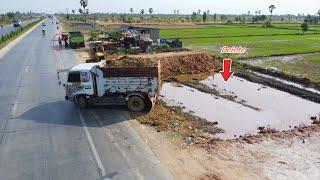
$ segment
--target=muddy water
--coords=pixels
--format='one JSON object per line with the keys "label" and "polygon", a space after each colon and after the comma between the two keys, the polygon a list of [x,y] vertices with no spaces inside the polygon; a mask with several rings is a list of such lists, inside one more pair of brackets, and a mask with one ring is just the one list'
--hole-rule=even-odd
{"label": "muddy water", "polygon": [[187,112],[191,111],[198,116],[213,122],[218,122],[218,127],[224,129],[225,133],[216,136],[223,139],[230,139],[248,134],[258,134],[258,127],[261,126],[279,130],[287,130],[293,128],[301,124],[309,125],[311,122],[310,117],[316,115],[318,116],[320,112],[320,105],[289,94],[278,90],[263,86],[259,84],[253,83],[237,77],[233,77],[226,83],[222,80],[221,76],[217,76],[211,77],[201,82],[202,83],[217,89],[222,93],[235,95],[240,99],[245,100],[247,104],[260,109],[261,110],[255,110],[249,107],[244,106],[238,103],[227,100],[210,94],[204,93],[192,88],[185,86],[178,86],[174,83],[167,83],[163,84],[161,99],[170,105],[184,107],[184,111]]}
{"label": "muddy water", "polygon": [[255,75],[266,78],[273,79],[282,83],[296,87],[300,89],[303,89],[311,92],[316,93],[320,95],[320,91],[313,88],[304,87],[303,85],[296,83],[286,80],[276,77],[275,77],[268,75],[256,72],[253,72]]}

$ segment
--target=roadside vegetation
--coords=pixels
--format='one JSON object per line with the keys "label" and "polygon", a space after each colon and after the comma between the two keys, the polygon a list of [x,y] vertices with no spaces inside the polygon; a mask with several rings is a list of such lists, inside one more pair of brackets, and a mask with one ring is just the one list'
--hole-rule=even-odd
{"label": "roadside vegetation", "polygon": [[38,19],[38,20],[29,24],[24,27],[20,27],[14,31],[7,35],[3,36],[1,36],[0,41],[0,49],[2,49],[4,47],[10,42],[18,37],[22,34],[27,31],[33,27],[41,21],[42,21],[42,19]]}
{"label": "roadside vegetation", "polygon": [[1,25],[5,26],[11,24],[13,20],[19,20],[23,21],[31,19],[35,17],[35,16],[39,16],[40,14],[35,13],[31,12],[23,13],[19,11],[15,11],[17,12],[9,12],[2,14],[0,14],[0,27]]}

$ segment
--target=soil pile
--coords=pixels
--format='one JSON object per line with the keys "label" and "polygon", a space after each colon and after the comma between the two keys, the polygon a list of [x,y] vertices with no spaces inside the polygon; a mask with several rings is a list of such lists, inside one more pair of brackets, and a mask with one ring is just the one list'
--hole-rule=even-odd
{"label": "soil pile", "polygon": [[160,62],[161,70],[161,75],[163,79],[174,76],[178,75],[187,74],[191,74],[208,73],[216,71],[216,64],[218,64],[213,57],[205,53],[201,52],[169,52],[171,53],[166,53],[148,54],[142,55],[126,56],[109,61],[107,61],[107,65],[109,63],[113,66],[132,66],[137,67],[148,66],[152,66],[156,64],[154,63]]}
{"label": "soil pile", "polygon": [[215,72],[216,63],[213,57],[210,56],[204,53],[194,53],[192,54],[187,54],[178,56],[174,56],[161,58],[159,59],[161,63],[162,73],[162,77],[166,77],[184,74],[193,74]]}

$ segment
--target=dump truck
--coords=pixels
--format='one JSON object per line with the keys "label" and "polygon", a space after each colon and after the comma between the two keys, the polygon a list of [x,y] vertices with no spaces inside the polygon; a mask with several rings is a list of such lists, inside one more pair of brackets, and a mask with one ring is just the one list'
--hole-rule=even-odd
{"label": "dump truck", "polygon": [[[135,112],[140,112],[146,110],[151,110],[151,109],[155,103],[160,87],[160,69],[159,65],[132,67],[109,67],[106,63],[106,61],[102,61],[98,63],[90,63],[80,64],[70,69],[67,76],[67,81],[64,85],[66,93],[65,98],[66,100],[74,102],[80,108],[85,108],[94,105],[126,105],[129,110]],[[59,78],[59,71],[58,76]]]}
{"label": "dump truck", "polygon": [[71,48],[76,48],[85,47],[84,39],[84,35],[80,32],[69,32],[69,44]]}

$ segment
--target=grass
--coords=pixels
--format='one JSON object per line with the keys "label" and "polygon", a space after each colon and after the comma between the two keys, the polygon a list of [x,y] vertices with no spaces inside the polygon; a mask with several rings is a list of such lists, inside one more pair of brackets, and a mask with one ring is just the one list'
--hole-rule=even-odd
{"label": "grass", "polygon": [[32,23],[31,23],[24,27],[19,30],[16,30],[16,31],[9,34],[4,37],[6,38],[0,40],[0,49],[1,49],[7,45],[9,43],[18,37],[22,34],[24,33],[33,27],[41,21],[43,20],[41,19],[40,19],[36,21]]}
{"label": "grass", "polygon": [[309,25],[309,31],[306,32],[305,35],[301,35],[300,24],[273,24],[273,28],[264,28],[259,24],[235,24],[231,25],[213,24],[208,25],[161,26],[161,37],[170,39],[179,38],[183,43],[183,45],[192,49],[206,51],[222,58],[227,57],[220,54],[220,48],[225,45],[230,46],[240,46],[247,47],[248,51],[242,55],[228,55],[230,58],[235,59],[240,58],[245,59],[261,57],[267,57],[285,55],[292,55],[297,54],[298,59],[291,61],[287,61],[280,59],[283,57],[275,58],[269,58],[256,65],[264,68],[271,67],[275,67],[290,75],[294,75],[298,77],[305,77],[316,82],[320,82],[320,25]]}
{"label": "grass", "polygon": [[262,28],[261,25],[212,25],[208,26],[201,25],[192,27],[188,26],[184,28],[168,28],[166,27],[161,30],[161,37],[168,38],[180,38],[184,45],[191,48],[196,49],[204,50],[215,54],[219,54],[220,48],[225,45],[234,46],[244,46],[249,49],[248,53],[243,56],[247,58],[256,57],[303,53],[320,52],[320,26],[316,25],[310,26],[310,31],[306,32],[306,35],[301,35],[300,26],[299,24],[277,24],[270,28]]}
{"label": "grass", "polygon": [[[258,26],[235,26],[226,27],[222,25],[222,26],[203,27],[199,28],[192,28],[188,27],[184,28],[180,28],[162,29],[161,32],[161,37],[186,39],[193,38],[205,38],[226,37],[235,37],[250,36],[254,36],[289,35],[297,35],[301,34],[301,30],[293,27],[288,29],[284,27],[263,28]],[[306,34],[311,34],[320,33],[320,28],[318,29],[312,29],[312,31],[307,31]]]}
{"label": "grass", "polygon": [[268,58],[260,63],[259,63],[255,65],[261,67],[266,68],[275,67],[280,70],[287,74],[294,75],[294,76],[307,78],[315,82],[320,82],[320,53],[311,53],[313,54],[308,54],[293,56],[295,57],[291,60],[285,61],[287,60],[280,60],[276,58]]}

